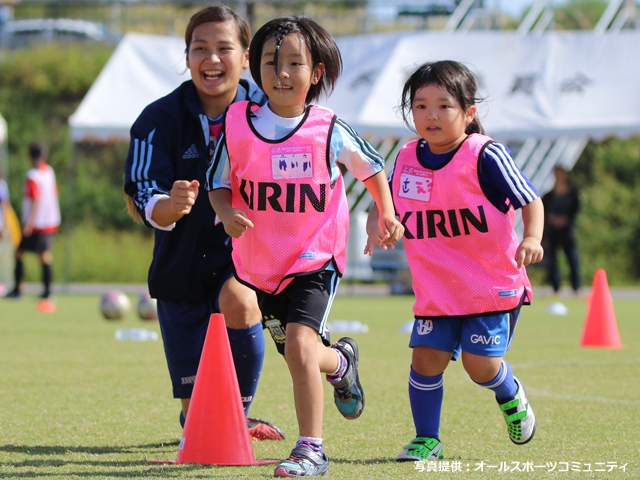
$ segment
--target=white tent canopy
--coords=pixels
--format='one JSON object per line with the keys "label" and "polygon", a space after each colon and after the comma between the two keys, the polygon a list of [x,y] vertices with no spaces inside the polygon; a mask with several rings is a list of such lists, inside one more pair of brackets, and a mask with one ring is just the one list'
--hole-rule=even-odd
{"label": "white tent canopy", "polygon": [[336,111],[340,117],[361,133],[392,134],[401,135],[406,132],[396,111],[404,81],[415,67],[425,62],[448,59],[463,62],[479,77],[480,93],[487,101],[479,107],[481,120],[488,134],[502,142],[523,141],[529,138],[556,139],[562,136],[576,137],[583,135],[599,140],[612,136],[623,137],[640,133],[640,64],[637,53],[640,49],[640,32],[632,31],[601,35],[586,31],[546,33],[542,35],[521,35],[516,32],[477,31],[466,33],[425,32],[358,36],[339,40],[345,67],[336,90],[326,103]]}
{"label": "white tent canopy", "polygon": [[[323,103],[333,108],[339,116],[363,135],[406,135],[407,131],[396,112],[403,83],[412,69],[423,62],[448,59],[464,62],[478,75],[485,102],[480,107],[480,114],[487,133],[504,143],[532,138],[555,140],[563,136],[602,139],[610,136],[623,137],[640,133],[640,66],[636,52],[640,51],[640,32],[632,31],[601,35],[590,32],[551,32],[540,35],[520,35],[516,32],[476,31],[467,33],[419,32],[365,35],[337,39],[345,62],[344,71],[332,96]],[[185,66],[184,44],[181,38],[127,33],[70,121],[72,139],[75,143],[127,139],[130,126],[147,104],[168,93],[190,76]]]}
{"label": "white tent canopy", "polygon": [[76,111],[69,119],[72,141],[76,143],[93,142],[106,142],[116,140],[128,140],[130,127],[146,105],[170,92],[191,76],[185,64],[184,40],[177,37],[159,36],[129,33],[122,40]]}

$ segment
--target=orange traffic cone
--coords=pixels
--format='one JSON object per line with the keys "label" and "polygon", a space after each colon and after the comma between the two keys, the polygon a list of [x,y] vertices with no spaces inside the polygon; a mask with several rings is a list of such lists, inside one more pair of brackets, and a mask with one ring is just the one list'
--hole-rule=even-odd
{"label": "orange traffic cone", "polygon": [[277,463],[276,460],[255,461],[248,430],[246,418],[241,401],[239,388],[223,315],[212,314],[210,320],[181,441],[175,462],[154,461],[154,463],[184,463],[209,464],[223,466],[244,466]]}
{"label": "orange traffic cone", "polygon": [[581,344],[582,347],[596,347],[618,349],[622,347],[612,301],[605,271],[599,268],[595,273],[587,316],[585,322]]}

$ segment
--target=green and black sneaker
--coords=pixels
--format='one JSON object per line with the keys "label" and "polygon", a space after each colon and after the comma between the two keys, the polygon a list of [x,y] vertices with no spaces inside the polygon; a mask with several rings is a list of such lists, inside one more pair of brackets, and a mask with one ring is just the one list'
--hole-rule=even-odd
{"label": "green and black sneaker", "polygon": [[527,397],[524,386],[519,378],[514,376],[518,389],[514,397],[511,399],[499,404],[501,410],[506,422],[509,436],[512,442],[520,445],[528,443],[534,436],[536,429],[536,421],[535,416]]}
{"label": "green and black sneaker", "polygon": [[426,461],[439,460],[443,459],[443,451],[442,444],[438,439],[429,437],[415,437],[409,444],[404,446],[402,452],[396,457],[396,461],[401,462],[414,461]]}

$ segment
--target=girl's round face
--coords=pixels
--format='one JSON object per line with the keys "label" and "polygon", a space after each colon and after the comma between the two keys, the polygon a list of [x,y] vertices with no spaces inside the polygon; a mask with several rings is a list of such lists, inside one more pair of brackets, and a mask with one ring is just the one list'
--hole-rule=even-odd
{"label": "girl's round face", "polygon": [[278,69],[277,74],[274,67],[277,42],[273,37],[267,40],[262,48],[260,68],[262,87],[269,100],[269,107],[273,112],[282,117],[290,118],[298,116],[304,112],[306,96],[312,84],[317,84],[324,70],[324,64],[314,66],[311,54],[302,37],[295,32],[284,36],[278,51],[277,64]]}
{"label": "girl's round face", "polygon": [[474,104],[465,111],[455,97],[444,88],[433,84],[421,87],[415,93],[411,107],[412,114],[417,133],[427,142],[431,151],[436,154],[449,152],[458,147],[467,136],[465,132],[466,128],[474,119],[476,112],[476,108]]}
{"label": "girl's round face", "polygon": [[193,32],[187,58],[187,65],[191,72],[191,76],[207,115],[211,116],[210,111],[216,117],[223,113],[227,106],[231,104],[235,98],[238,83],[242,70],[248,67],[248,50],[244,49],[240,41],[237,26],[232,20],[224,22],[207,22],[196,27]]}

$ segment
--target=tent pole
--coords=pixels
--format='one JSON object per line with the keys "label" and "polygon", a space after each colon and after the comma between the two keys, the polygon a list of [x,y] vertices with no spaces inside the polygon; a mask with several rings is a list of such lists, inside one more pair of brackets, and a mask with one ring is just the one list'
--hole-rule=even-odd
{"label": "tent pole", "polygon": [[76,144],[72,140],[71,153],[71,157],[67,172],[67,194],[65,208],[65,219],[63,261],[62,290],[68,293],[70,289],[71,252],[73,228],[73,218],[74,208],[73,204],[74,198],[73,193],[75,189],[76,163],[77,155]]}

